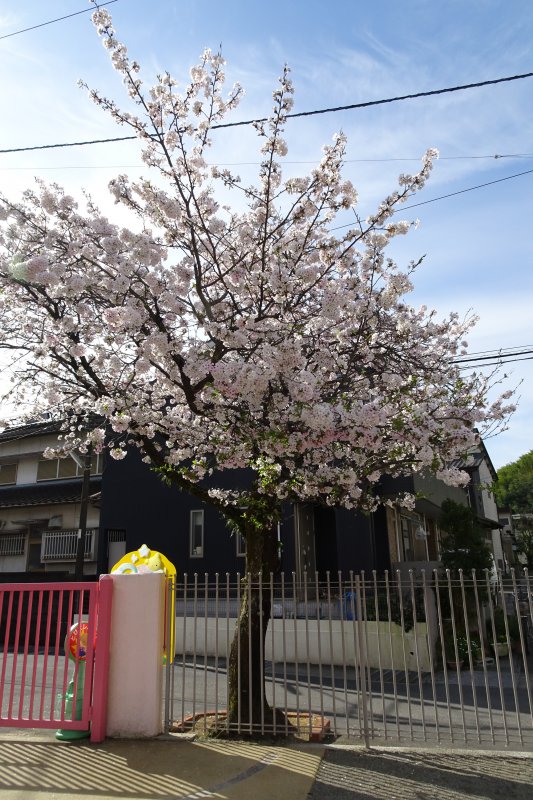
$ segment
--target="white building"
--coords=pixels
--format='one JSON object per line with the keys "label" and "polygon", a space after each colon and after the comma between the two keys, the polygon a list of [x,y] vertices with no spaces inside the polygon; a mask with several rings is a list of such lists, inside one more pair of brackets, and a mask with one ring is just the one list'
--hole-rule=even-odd
{"label": "white building", "polygon": [[[0,572],[21,573],[74,572],[80,518],[83,468],[72,458],[44,460],[43,453],[46,448],[56,446],[60,423],[46,422],[14,428],[0,434]],[[87,514],[84,573],[96,574],[99,518],[98,498],[101,482],[102,456],[93,456]]]}

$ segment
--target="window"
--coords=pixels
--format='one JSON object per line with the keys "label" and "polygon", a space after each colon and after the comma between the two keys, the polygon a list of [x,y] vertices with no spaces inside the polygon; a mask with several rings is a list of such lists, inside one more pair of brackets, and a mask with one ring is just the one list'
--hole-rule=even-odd
{"label": "window", "polygon": [[242,533],[238,532],[237,531],[236,536],[237,557],[246,557],[246,541]]}
{"label": "window", "polygon": [[42,532],[35,530],[30,530],[29,535],[29,542],[27,558],[27,572],[40,572],[44,571],[44,566],[41,561],[42,537]]}
{"label": "window", "polygon": [[16,483],[17,469],[17,463],[11,463],[9,464],[0,464],[0,485],[14,484]]}
{"label": "window", "polygon": [[126,529],[108,529],[107,534],[108,532],[108,543],[119,543],[126,542]]}
{"label": "window", "polygon": [[204,554],[204,514],[203,510],[194,510],[190,512],[190,557],[202,558]]}
{"label": "window", "polygon": [[414,560],[412,528],[412,521],[408,518],[402,515],[400,518],[401,542],[402,550],[402,561],[412,561]]}
{"label": "window", "polygon": [[75,461],[70,457],[65,459],[40,459],[38,465],[37,480],[51,480],[59,478],[72,478],[76,477],[78,468]]}
{"label": "window", "polygon": [[423,561],[428,560],[429,554],[427,541],[429,536],[427,525],[423,517],[416,515],[408,516],[400,513],[400,537],[401,561]]}
{"label": "window", "polygon": [[[70,457],[57,459],[40,459],[38,464],[37,479],[39,481],[72,478],[83,476],[83,467],[81,467]],[[91,462],[91,474],[102,474],[103,454],[92,455]]]}

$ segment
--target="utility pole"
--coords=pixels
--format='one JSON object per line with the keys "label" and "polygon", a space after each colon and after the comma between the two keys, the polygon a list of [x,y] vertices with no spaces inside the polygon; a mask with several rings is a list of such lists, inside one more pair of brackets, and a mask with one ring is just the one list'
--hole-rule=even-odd
{"label": "utility pole", "polygon": [[75,580],[83,580],[84,570],[85,547],[87,526],[87,520],[89,500],[91,466],[92,456],[92,447],[89,445],[83,460],[83,476],[81,496],[79,522],[75,568]]}

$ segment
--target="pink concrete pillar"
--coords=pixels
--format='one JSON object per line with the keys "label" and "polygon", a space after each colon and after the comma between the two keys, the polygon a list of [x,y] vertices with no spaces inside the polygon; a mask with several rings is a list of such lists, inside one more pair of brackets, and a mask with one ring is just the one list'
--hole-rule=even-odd
{"label": "pink concrete pillar", "polygon": [[91,742],[96,743],[103,741],[106,733],[107,705],[109,681],[109,651],[111,635],[111,617],[113,586],[113,581],[111,575],[104,575],[100,577],[99,586],[97,641],[94,663],[93,715],[91,726]]}

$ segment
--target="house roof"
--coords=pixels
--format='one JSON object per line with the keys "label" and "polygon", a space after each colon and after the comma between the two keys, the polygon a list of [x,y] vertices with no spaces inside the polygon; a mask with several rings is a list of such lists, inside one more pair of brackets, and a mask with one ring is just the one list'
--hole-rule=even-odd
{"label": "house roof", "polygon": [[60,433],[63,424],[61,420],[50,420],[48,421],[30,423],[6,429],[0,432],[0,441],[7,441],[41,435],[48,433]]}
{"label": "house roof", "polygon": [[497,529],[501,529],[504,527],[500,521],[496,520],[480,515],[475,515],[478,522],[482,527],[492,529],[492,530]]}
{"label": "house roof", "polygon": [[[81,494],[82,478],[77,479],[45,482],[36,484],[0,487],[0,508],[10,508],[33,507],[43,505],[50,505],[80,502]],[[101,476],[90,478],[90,493],[92,494],[99,491],[101,486]]]}
{"label": "house roof", "polygon": [[483,441],[480,437],[478,443],[474,446],[465,459],[459,459],[453,462],[452,465],[460,469],[470,472],[478,468],[484,462],[486,463],[493,481],[497,481],[498,479],[497,473],[491,460]]}

